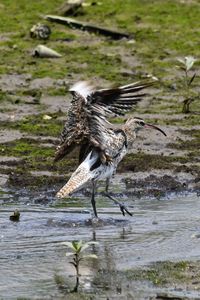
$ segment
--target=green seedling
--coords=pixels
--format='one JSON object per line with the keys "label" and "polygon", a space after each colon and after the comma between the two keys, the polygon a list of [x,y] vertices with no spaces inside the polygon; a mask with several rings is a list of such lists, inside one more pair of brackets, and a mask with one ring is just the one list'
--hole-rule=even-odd
{"label": "green seedling", "polygon": [[189,113],[190,111],[190,105],[198,96],[195,95],[191,87],[194,80],[196,76],[196,73],[193,72],[190,76],[191,70],[196,60],[193,56],[187,56],[186,57],[177,60],[179,61],[181,65],[180,64],[179,68],[184,71],[184,87],[183,85],[184,96],[182,112],[185,113]]}
{"label": "green seedling", "polygon": [[76,271],[76,284],[72,292],[77,292],[79,287],[80,281],[79,283],[80,271],[80,262],[88,258],[93,258],[97,259],[97,256],[94,254],[84,254],[82,253],[92,245],[98,244],[98,242],[93,242],[93,241],[85,243],[81,241],[73,241],[71,242],[63,242],[62,244],[67,246],[68,247],[73,251],[71,252],[67,252],[66,255],[67,257],[72,256],[72,261],[69,262],[74,266],[74,267]]}

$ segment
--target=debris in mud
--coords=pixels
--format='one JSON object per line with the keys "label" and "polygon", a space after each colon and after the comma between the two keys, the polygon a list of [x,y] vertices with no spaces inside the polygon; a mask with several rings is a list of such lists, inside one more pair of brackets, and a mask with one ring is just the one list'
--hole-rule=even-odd
{"label": "debris in mud", "polygon": [[60,16],[48,15],[44,18],[50,21],[69,26],[69,27],[74,28],[80,29],[84,31],[87,31],[92,33],[101,34],[105,36],[109,37],[116,40],[124,38],[129,38],[130,36],[129,34],[123,33],[105,28],[95,25],[84,22],[78,21],[71,18],[62,17]]}
{"label": "debris in mud", "polygon": [[33,26],[30,30],[30,34],[31,38],[43,39],[44,40],[48,39],[51,33],[51,30],[49,26],[44,24],[39,23],[35,25],[33,25]]}
{"label": "debris in mud", "polygon": [[14,214],[10,215],[9,219],[12,221],[17,222],[20,220],[20,213],[18,209],[17,209],[12,213]]}
{"label": "debris in mud", "polygon": [[62,55],[55,51],[43,45],[38,45],[34,50],[32,54],[33,57],[48,58],[58,58],[62,57]]}

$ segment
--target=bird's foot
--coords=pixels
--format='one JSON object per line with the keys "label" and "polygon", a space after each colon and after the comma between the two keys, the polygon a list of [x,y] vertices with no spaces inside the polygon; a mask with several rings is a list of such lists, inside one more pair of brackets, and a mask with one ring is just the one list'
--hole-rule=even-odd
{"label": "bird's foot", "polygon": [[121,211],[123,215],[124,216],[125,216],[125,212],[126,213],[131,216],[132,216],[134,215],[130,212],[129,211],[125,205],[120,203],[119,202],[119,206]]}
{"label": "bird's foot", "polygon": [[121,203],[110,195],[108,192],[103,193],[105,194],[105,196],[112,200],[115,204],[119,205],[121,211],[124,217],[125,216],[125,212],[126,213],[131,216],[134,215],[130,212],[129,211],[125,205]]}

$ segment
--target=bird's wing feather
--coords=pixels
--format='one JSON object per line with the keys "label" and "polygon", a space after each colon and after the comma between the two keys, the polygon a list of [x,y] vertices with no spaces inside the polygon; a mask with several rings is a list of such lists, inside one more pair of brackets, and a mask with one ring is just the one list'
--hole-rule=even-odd
{"label": "bird's wing feather", "polygon": [[82,145],[84,142],[84,140],[88,140],[89,131],[88,120],[87,114],[84,108],[87,104],[87,97],[92,91],[92,87],[86,82],[79,82],[73,86],[70,90],[73,96],[68,112],[67,118],[60,136],[60,143],[56,150],[54,161],[58,161],[70,152],[78,145]]}
{"label": "bird's wing feather", "polygon": [[112,113],[119,115],[123,114],[127,111],[133,108],[146,94],[144,93],[138,93],[145,88],[150,86],[155,82],[151,81],[143,82],[139,81],[134,83],[123,86],[116,88],[98,90],[94,92],[87,96],[89,102],[90,100],[91,104],[95,103],[105,108],[105,114]]}

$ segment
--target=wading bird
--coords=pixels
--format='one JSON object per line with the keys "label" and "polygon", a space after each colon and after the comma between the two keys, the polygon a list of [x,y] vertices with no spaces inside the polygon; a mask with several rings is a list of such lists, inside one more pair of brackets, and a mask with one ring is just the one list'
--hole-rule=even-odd
{"label": "wading bird", "polygon": [[[77,139],[74,143],[70,136],[70,130],[65,126],[62,136],[63,141],[57,151],[56,160],[62,157],[77,144],[81,144],[80,157],[80,164],[69,180],[57,194],[56,197],[63,198],[82,188],[91,181],[92,185],[92,196],[91,201],[95,217],[97,217],[97,213],[95,200],[96,184],[98,180],[106,179],[106,190],[105,195],[119,205],[123,215],[127,214],[132,215],[125,206],[108,194],[108,190],[109,180],[115,171],[119,163],[125,155],[132,147],[138,131],[143,128],[153,128],[165,134],[162,130],[155,126],[150,124],[146,124],[141,118],[129,118],[121,128],[117,128],[106,119],[106,116],[113,112],[120,114],[129,109],[139,101],[143,95],[133,94],[150,85],[150,83],[143,84],[137,83],[114,89],[95,92],[85,83],[80,83],[73,88],[75,109],[73,108],[70,112],[72,136]],[[77,123],[77,118],[81,121]],[[75,130],[73,126],[76,126]]]}

